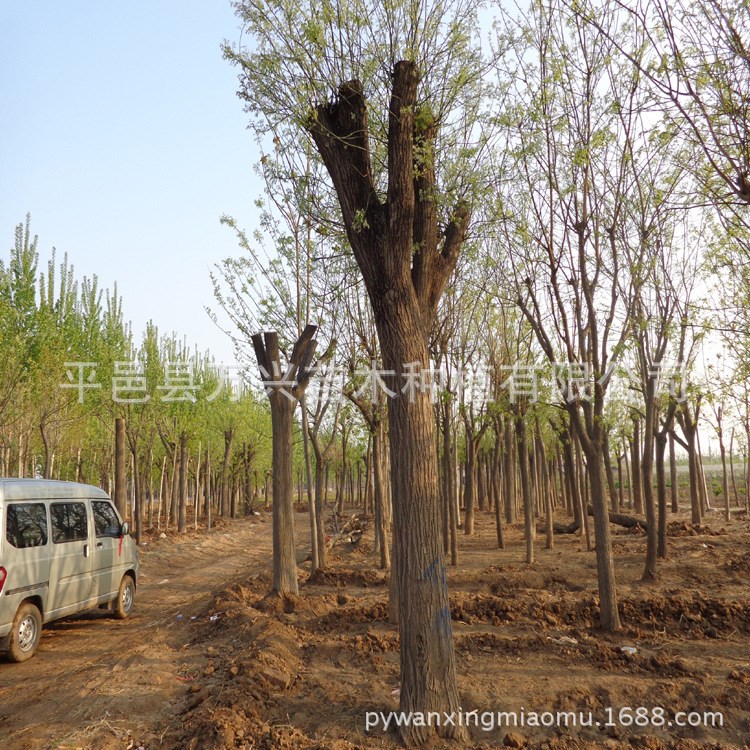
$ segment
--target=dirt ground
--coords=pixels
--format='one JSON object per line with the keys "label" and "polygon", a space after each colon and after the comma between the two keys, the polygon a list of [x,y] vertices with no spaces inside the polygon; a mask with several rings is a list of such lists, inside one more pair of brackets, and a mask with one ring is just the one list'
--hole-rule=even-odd
{"label": "dirt ground", "polygon": [[160,734],[169,731],[172,722],[179,722],[186,689],[203,658],[188,645],[194,632],[205,626],[207,639],[219,621],[212,622],[204,612],[215,591],[228,583],[265,570],[271,555],[271,517],[222,523],[208,533],[191,531],[185,536],[160,539],[153,533],[139,554],[141,565],[134,613],[125,621],[116,621],[106,611],[96,610],[45,625],[37,654],[28,661],[17,665],[0,661],[0,749],[5,750],[76,748],[104,750],[143,746],[148,749],[160,746]]}
{"label": "dirt ground", "polygon": [[[309,562],[300,567],[300,597],[282,600],[269,595],[270,517],[263,516],[183,539],[151,540],[141,558],[143,575],[134,617],[118,623],[97,612],[46,627],[38,655],[23,665],[0,664],[0,748],[12,750],[47,748],[166,748],[170,750],[397,748],[394,733],[365,732],[366,712],[398,709],[398,636],[388,620],[386,576],[376,569],[370,530],[357,545],[344,540],[334,548],[330,570],[309,582]],[[460,565],[448,571],[462,710],[484,712],[593,712],[593,727],[470,727],[470,748],[522,747],[555,749],[592,748],[750,748],[750,523],[743,515],[726,524],[718,512],[708,515],[705,527],[694,529],[683,516],[670,517],[670,559],[660,565],[661,580],[654,584],[639,583],[646,548],[644,534],[613,527],[623,632],[608,636],[597,630],[595,552],[588,552],[578,536],[556,536],[554,550],[545,550],[543,536],[537,541],[537,563],[525,566],[522,528],[506,529],[506,550],[497,550],[492,514],[479,512],[475,537],[460,536]],[[638,706],[663,708],[666,727],[606,726],[607,707],[625,722]],[[676,727],[677,712],[722,712],[723,726]],[[297,516],[300,554],[306,545],[306,515]],[[430,748],[459,747],[436,739]]]}

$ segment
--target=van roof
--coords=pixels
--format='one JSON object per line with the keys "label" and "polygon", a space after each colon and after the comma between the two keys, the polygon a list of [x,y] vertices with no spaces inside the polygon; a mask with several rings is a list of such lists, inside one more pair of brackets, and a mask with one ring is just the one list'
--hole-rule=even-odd
{"label": "van roof", "polygon": [[73,482],[35,479],[13,478],[0,479],[0,502],[13,500],[91,498],[109,499],[107,493],[99,487]]}

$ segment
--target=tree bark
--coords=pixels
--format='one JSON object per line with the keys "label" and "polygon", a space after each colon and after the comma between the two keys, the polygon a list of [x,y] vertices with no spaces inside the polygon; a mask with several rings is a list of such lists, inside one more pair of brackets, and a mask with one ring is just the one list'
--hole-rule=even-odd
{"label": "tree bark", "polygon": [[275,391],[270,397],[272,420],[272,454],[273,496],[272,519],[273,575],[273,590],[281,594],[299,595],[293,517],[293,416],[295,405],[279,391]]}
{"label": "tree bark", "polygon": [[516,467],[514,458],[515,452],[515,445],[513,427],[511,419],[507,419],[505,424],[504,433],[505,452],[504,453],[504,471],[505,517],[507,525],[514,525],[516,522],[516,502],[515,498],[516,492]]}
{"label": "tree bark", "polygon": [[166,520],[171,527],[177,524],[177,509],[179,486],[179,455],[176,444],[172,446],[173,460],[173,466],[170,486],[169,503],[169,508]]}
{"label": "tree bark", "polygon": [[736,479],[734,456],[735,433],[735,429],[733,426],[731,433],[729,451],[729,462],[733,495],[735,507],[739,508],[739,496]]}
{"label": "tree bark", "polygon": [[234,429],[230,427],[224,430],[224,455],[221,475],[220,516],[225,517],[230,511],[231,496],[230,477],[230,466],[234,434]]}
{"label": "tree bark", "polygon": [[671,513],[679,513],[679,482],[677,470],[677,465],[675,451],[675,440],[671,433],[668,438],[669,444],[670,485],[671,503]]}
{"label": "tree bark", "polygon": [[495,430],[495,445],[493,453],[492,472],[492,481],[495,500],[494,507],[498,549],[504,549],[503,517],[503,509],[501,499],[501,487],[502,479],[501,474],[502,460],[501,427],[499,423],[496,423]]}
{"label": "tree bark", "polygon": [[206,458],[205,480],[206,488],[206,524],[207,530],[211,530],[212,518],[212,505],[213,501],[211,464],[210,453],[210,448],[207,443]]}
{"label": "tree bark", "polygon": [[644,424],[643,447],[641,466],[641,481],[648,529],[647,534],[647,546],[644,572],[641,581],[654,581],[657,576],[657,558],[658,534],[656,510],[654,498],[652,477],[653,461],[653,448],[656,413],[656,380],[652,377],[648,377],[645,390],[646,408],[646,415]]}
{"label": "tree bark", "polygon": [[464,496],[465,510],[464,531],[465,535],[473,535],[474,529],[475,502],[477,483],[476,458],[476,445],[471,432],[467,424],[466,435],[466,461],[464,483]]}
{"label": "tree bark", "polygon": [[546,549],[553,549],[554,545],[553,526],[553,515],[552,498],[546,453],[538,424],[537,425],[538,464],[540,468],[543,504],[545,515]]}
{"label": "tree bark", "polygon": [[594,519],[600,611],[600,620],[602,628],[609,633],[617,631],[621,628],[618,608],[614,566],[609,525],[608,505],[602,468],[603,458],[596,441],[590,441],[587,466],[589,476]]}
{"label": "tree bark", "polygon": [[52,477],[53,453],[50,446],[49,438],[47,433],[45,420],[41,419],[38,425],[43,446],[44,456],[44,466],[43,475],[44,479],[51,479]]}
{"label": "tree bark", "polygon": [[374,471],[374,494],[375,516],[380,538],[380,569],[389,570],[391,565],[390,556],[390,547],[387,528],[387,516],[384,487],[382,452],[381,448],[382,436],[382,423],[378,421],[372,434],[372,451]]}
{"label": "tree bark", "polygon": [[575,436],[576,476],[576,480],[578,491],[576,496],[577,514],[581,524],[586,543],[587,551],[593,550],[591,536],[590,527],[587,513],[584,511],[588,501],[585,497],[587,486],[589,480],[587,474],[587,468],[584,464],[580,442],[577,436]]}
{"label": "tree bark", "polygon": [[325,519],[325,467],[322,459],[316,455],[315,468],[315,512],[316,522],[315,533],[317,541],[318,553],[318,569],[324,569],[327,567],[327,552],[325,540],[324,517]]}
{"label": "tree bark", "polygon": [[627,452],[628,444],[622,447],[624,448],[624,460],[628,489],[628,501],[627,505],[628,509],[632,511],[634,507],[633,496],[634,495],[633,488],[631,465],[631,461],[628,460]]}
{"label": "tree bark", "polygon": [[666,559],[667,555],[667,537],[666,533],[667,529],[667,503],[666,480],[665,457],[668,439],[666,434],[662,431],[659,431],[656,436],[656,464],[657,486],[658,521],[657,550],[657,556],[661,559]]}
{"label": "tree bark", "polygon": [[[608,514],[608,518],[610,523],[621,526],[625,528],[639,528],[645,531],[649,528],[647,522],[640,518],[623,514],[616,514],[610,511]],[[587,507],[587,513],[590,517],[594,515],[593,506],[589,504]]]}
{"label": "tree bark", "polygon": [[633,437],[631,445],[633,494],[634,502],[634,511],[639,514],[643,514],[643,483],[641,461],[640,422],[638,418],[633,418]]}
{"label": "tree bark", "polygon": [[583,517],[581,513],[581,496],[582,492],[578,478],[578,473],[576,469],[577,464],[572,444],[573,435],[570,430],[566,428],[562,433],[560,437],[562,444],[565,473],[569,496],[571,500],[572,512],[577,528],[583,528]]}
{"label": "tree bark", "polygon": [[724,503],[725,519],[728,523],[731,519],[729,489],[727,463],[726,448],[724,440],[724,435],[722,423],[722,407],[720,406],[717,412],[717,432],[719,443],[722,466],[722,490]]}
{"label": "tree bark", "polygon": [[529,472],[527,439],[526,434],[526,427],[522,416],[518,415],[515,418],[515,423],[520,473],[524,512],[524,531],[526,546],[526,563],[531,565],[534,561],[534,538],[535,532],[533,499]]}
{"label": "tree bark", "polygon": [[122,519],[126,517],[127,496],[126,477],[126,438],[125,421],[123,417],[117,417],[115,422],[115,505]]}
{"label": "tree bark", "polygon": [[619,512],[619,500],[615,485],[614,476],[612,466],[612,459],[610,447],[609,430],[604,430],[603,446],[604,464],[606,479],[611,501],[611,507],[614,512]]}
{"label": "tree bark", "polygon": [[186,533],[187,529],[187,521],[186,517],[188,482],[187,471],[188,467],[187,432],[181,431],[179,441],[180,450],[179,473],[179,497],[178,520],[178,533]]}

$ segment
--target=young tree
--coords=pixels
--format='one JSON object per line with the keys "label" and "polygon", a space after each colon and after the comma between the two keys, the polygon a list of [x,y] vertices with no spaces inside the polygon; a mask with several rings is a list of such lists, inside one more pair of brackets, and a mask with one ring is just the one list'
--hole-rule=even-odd
{"label": "young tree", "polygon": [[[518,52],[517,95],[509,135],[526,190],[507,190],[504,217],[509,239],[518,249],[513,255],[518,286],[517,304],[529,323],[548,363],[556,370],[563,405],[585,457],[594,516],[601,625],[607,631],[617,631],[620,627],[610,535],[605,468],[605,401],[613,367],[624,346],[630,323],[628,282],[618,235],[632,173],[632,144],[640,135],[637,125],[639,106],[637,75],[617,56],[615,46],[560,3],[534,3],[527,19],[507,19],[529,43]],[[612,35],[618,35],[619,18],[609,13],[602,20]]]}

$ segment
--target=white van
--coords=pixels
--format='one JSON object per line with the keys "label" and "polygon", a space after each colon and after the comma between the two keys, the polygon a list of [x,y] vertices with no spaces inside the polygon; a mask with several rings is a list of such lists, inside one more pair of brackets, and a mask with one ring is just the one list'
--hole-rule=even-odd
{"label": "white van", "polygon": [[118,619],[125,619],[133,608],[138,572],[137,547],[129,535],[128,524],[123,523],[105,491],[92,486],[68,482],[28,479],[0,479],[0,652],[5,651],[11,661],[20,662],[32,657],[40,639],[42,624],[98,605],[110,608]]}

